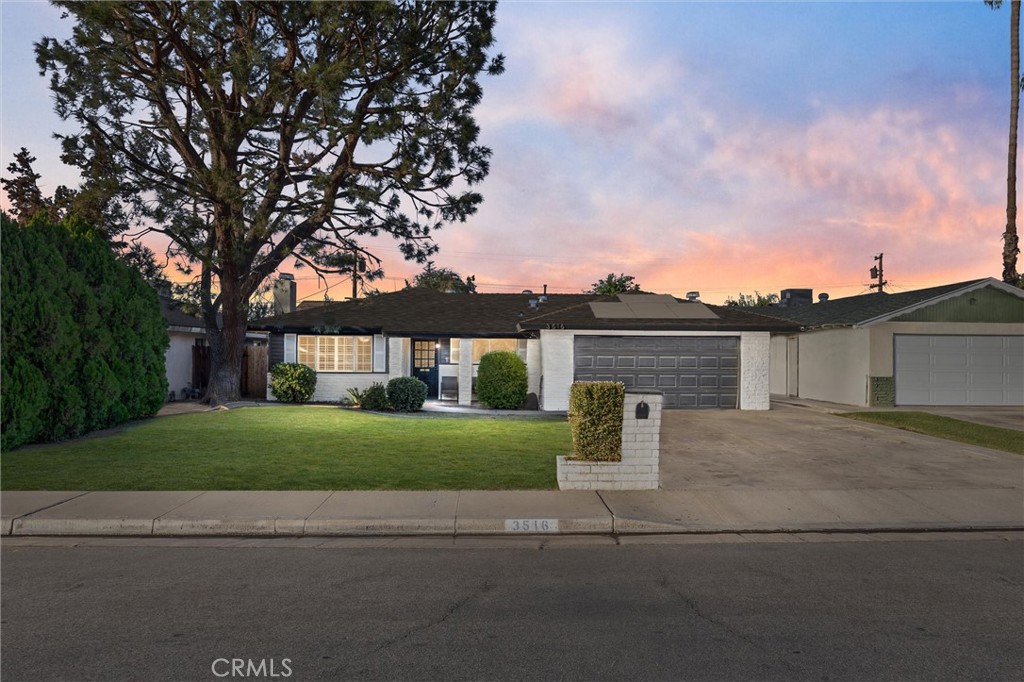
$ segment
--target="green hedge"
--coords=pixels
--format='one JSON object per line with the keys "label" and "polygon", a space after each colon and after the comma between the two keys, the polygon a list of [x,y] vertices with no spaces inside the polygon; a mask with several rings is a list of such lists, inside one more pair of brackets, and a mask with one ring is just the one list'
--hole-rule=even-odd
{"label": "green hedge", "polygon": [[270,370],[271,376],[269,388],[277,400],[290,403],[305,403],[313,398],[317,382],[317,375],[313,369],[304,364],[282,362],[272,366]]}
{"label": "green hedge", "polygon": [[165,370],[165,355],[169,339],[155,290],[133,269],[118,261],[104,237],[79,221],[69,220],[57,225],[39,216],[24,227],[3,216],[0,220],[0,278],[3,288],[0,304],[2,321],[0,446],[5,451],[26,443],[54,441],[73,437],[135,419],[154,415],[163,404],[168,392]]}
{"label": "green hedge", "polygon": [[483,355],[479,364],[476,389],[478,401],[493,409],[520,409],[526,400],[528,386],[526,365],[516,353],[507,351],[493,351]]}
{"label": "green hedge", "polygon": [[596,461],[621,461],[621,440],[625,389],[623,384],[618,382],[576,382],[571,385],[569,411],[568,417],[574,446],[574,455],[576,459]]}
{"label": "green hedge", "polygon": [[428,385],[414,376],[392,378],[387,384],[386,395],[389,405],[397,411],[402,412],[410,412],[420,410],[427,397]]}

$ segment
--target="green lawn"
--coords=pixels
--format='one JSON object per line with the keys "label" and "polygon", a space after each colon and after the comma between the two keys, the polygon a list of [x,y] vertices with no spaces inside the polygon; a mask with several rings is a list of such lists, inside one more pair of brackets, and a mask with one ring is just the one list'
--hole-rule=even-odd
{"label": "green lawn", "polygon": [[885,412],[861,412],[841,413],[843,417],[884,425],[955,441],[1024,455],[1024,435],[1021,431],[973,423],[947,417],[914,411],[889,411]]}
{"label": "green lawn", "polygon": [[566,422],[511,418],[410,418],[315,406],[289,407],[282,406],[238,409],[152,419],[110,436],[86,438],[55,445],[27,447],[0,455],[0,487],[4,490],[371,490],[556,489],[555,457],[571,450],[571,436]]}

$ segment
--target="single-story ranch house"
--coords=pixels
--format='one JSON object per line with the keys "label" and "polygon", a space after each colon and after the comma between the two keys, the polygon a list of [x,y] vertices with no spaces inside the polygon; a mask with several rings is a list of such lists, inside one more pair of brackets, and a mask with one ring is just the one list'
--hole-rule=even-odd
{"label": "single-story ranch house", "polygon": [[986,278],[919,290],[894,293],[873,293],[803,305],[773,306],[759,311],[800,324],[800,333],[777,333],[771,339],[771,393],[861,406],[878,405],[1024,405],[1024,291],[992,278]]}
{"label": "single-story ranch house", "polygon": [[[666,408],[733,408],[757,410],[769,409],[769,345],[771,332],[796,332],[796,324],[748,312],[655,294],[600,296],[588,294],[459,294],[414,288],[365,298],[300,308],[255,322],[253,328],[270,332],[270,366],[283,361],[305,363],[318,372],[315,401],[332,402],[347,398],[347,388],[362,388],[400,376],[417,376],[427,383],[430,398],[450,399],[467,406],[473,399],[473,381],[481,356],[492,350],[515,351],[527,364],[529,392],[536,394],[542,410],[566,411],[570,385],[575,380],[616,380],[632,388],[662,391]],[[283,277],[278,286],[295,286]]]}

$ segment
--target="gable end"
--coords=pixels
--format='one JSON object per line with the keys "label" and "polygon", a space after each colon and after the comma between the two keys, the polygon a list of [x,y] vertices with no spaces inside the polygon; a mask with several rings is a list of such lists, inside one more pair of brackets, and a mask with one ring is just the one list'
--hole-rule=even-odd
{"label": "gable end", "polygon": [[1024,299],[990,287],[985,287],[943,300],[932,305],[917,309],[894,318],[890,321],[907,322],[972,322],[995,323],[1024,323]]}

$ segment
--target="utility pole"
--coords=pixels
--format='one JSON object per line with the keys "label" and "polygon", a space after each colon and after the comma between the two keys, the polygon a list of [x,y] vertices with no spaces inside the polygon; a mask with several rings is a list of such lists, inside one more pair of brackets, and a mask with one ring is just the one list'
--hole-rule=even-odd
{"label": "utility pole", "polygon": [[353,248],[351,259],[352,294],[351,298],[353,300],[357,299],[358,295],[359,261],[358,251]]}
{"label": "utility pole", "polygon": [[878,293],[884,293],[884,287],[889,283],[884,279],[883,258],[885,253],[881,253],[874,257],[874,260],[878,262],[878,265],[871,268],[869,272],[871,277],[877,281],[868,285],[872,289],[877,289]]}

